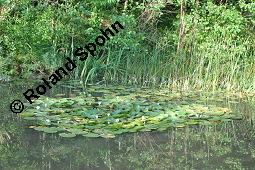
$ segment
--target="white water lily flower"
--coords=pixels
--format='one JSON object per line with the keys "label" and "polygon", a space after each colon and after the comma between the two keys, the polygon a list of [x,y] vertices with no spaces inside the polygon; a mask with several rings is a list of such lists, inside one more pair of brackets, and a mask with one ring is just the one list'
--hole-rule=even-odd
{"label": "white water lily flower", "polygon": [[145,117],[143,116],[141,117],[142,121],[145,121]]}
{"label": "white water lily flower", "polygon": [[110,116],[110,113],[108,113],[107,116]]}
{"label": "white water lily flower", "polygon": [[36,109],[39,110],[40,108],[40,106],[36,106]]}
{"label": "white water lily flower", "polygon": [[119,119],[117,119],[114,121],[118,123],[119,121]]}
{"label": "white water lily flower", "polygon": [[95,117],[97,120],[98,116],[98,115],[96,115]]}
{"label": "white water lily flower", "polygon": [[48,123],[52,122],[48,119],[44,120]]}

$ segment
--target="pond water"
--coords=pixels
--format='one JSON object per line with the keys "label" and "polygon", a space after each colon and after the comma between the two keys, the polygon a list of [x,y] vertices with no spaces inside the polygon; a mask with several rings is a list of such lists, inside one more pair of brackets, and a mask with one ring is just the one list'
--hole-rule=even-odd
{"label": "pond water", "polygon": [[[77,136],[73,138],[64,138],[56,134],[49,134],[41,132],[28,128],[30,121],[25,120],[10,112],[9,105],[13,99],[22,98],[22,93],[34,84],[23,83],[14,84],[4,84],[0,85],[0,156],[0,169],[27,169],[63,170],[68,169],[128,169],[254,169],[255,165],[255,131],[253,122],[255,110],[254,100],[244,97],[241,99],[235,99],[236,103],[229,99],[210,101],[218,106],[226,107],[230,108],[233,112],[242,113],[243,120],[233,120],[219,123],[207,126],[203,125],[191,125],[180,128],[176,127],[169,128],[163,131],[159,131],[128,133],[121,134],[112,139],[98,138],[90,138],[82,136]],[[65,94],[65,97],[71,97],[78,91],[82,91],[82,88],[74,88],[67,86],[60,85],[55,87],[49,92],[48,96],[54,96],[57,94]],[[195,101],[186,99],[191,104]],[[101,95],[99,93],[94,95]]]}

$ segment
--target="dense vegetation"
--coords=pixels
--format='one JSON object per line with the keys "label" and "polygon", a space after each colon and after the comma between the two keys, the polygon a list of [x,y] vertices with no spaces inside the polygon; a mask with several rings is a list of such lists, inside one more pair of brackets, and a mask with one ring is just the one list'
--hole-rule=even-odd
{"label": "dense vegetation", "polygon": [[146,85],[161,85],[186,90],[191,88],[202,89],[216,89],[221,88],[231,90],[253,90],[255,86],[255,4],[254,0],[142,0],[32,0],[0,0],[0,80],[19,77],[26,78],[42,76],[49,74],[64,63],[67,56],[74,57],[73,53],[76,48],[82,46],[91,41],[100,33],[99,28],[106,28],[117,19],[125,26],[125,30],[108,42],[106,46],[99,51],[97,58],[90,58],[84,62],[80,62],[78,67],[70,78],[80,79],[87,83],[106,83]]}

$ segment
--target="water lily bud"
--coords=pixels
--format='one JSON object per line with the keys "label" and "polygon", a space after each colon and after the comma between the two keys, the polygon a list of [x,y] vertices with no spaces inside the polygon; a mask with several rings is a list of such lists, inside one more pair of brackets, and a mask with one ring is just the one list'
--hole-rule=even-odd
{"label": "water lily bud", "polygon": [[142,121],[145,121],[145,117],[143,116],[141,117]]}

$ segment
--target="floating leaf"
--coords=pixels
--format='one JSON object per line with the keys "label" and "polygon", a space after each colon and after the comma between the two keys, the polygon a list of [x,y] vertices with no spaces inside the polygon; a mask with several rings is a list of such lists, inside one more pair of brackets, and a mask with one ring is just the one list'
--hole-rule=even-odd
{"label": "floating leaf", "polygon": [[237,119],[242,119],[242,115],[239,112],[234,114],[230,108],[210,105],[208,101],[214,101],[217,99],[222,100],[224,95],[217,93],[212,94],[204,92],[203,94],[195,92],[181,93],[177,92],[171,93],[165,89],[160,90],[144,88],[119,87],[109,86],[94,86],[86,89],[86,92],[77,93],[71,98],[66,97],[60,98],[56,98],[42,97],[34,102],[28,110],[20,115],[29,120],[39,120],[33,122],[37,127],[33,129],[48,133],[56,133],[62,130],[62,135],[82,135],[88,137],[103,137],[110,138],[116,135],[130,132],[147,131],[157,130],[162,131],[166,130],[170,127],[184,127],[188,125],[195,125],[199,124],[210,125],[226,121]]}
{"label": "floating leaf", "polygon": [[34,117],[25,117],[22,119],[29,120],[38,120],[38,118]]}
{"label": "floating leaf", "polygon": [[62,136],[60,137],[71,138],[76,136],[76,134],[70,133],[61,133],[58,135]]}
{"label": "floating leaf", "polygon": [[108,134],[110,133],[106,134],[101,134],[101,137],[106,138],[114,138],[116,136],[113,134]]}
{"label": "floating leaf", "polygon": [[89,134],[84,134],[81,136],[90,137],[100,137],[100,135],[99,134],[91,133],[87,133]]}
{"label": "floating leaf", "polygon": [[31,112],[24,112],[19,115],[23,118],[31,117],[35,115],[35,113]]}
{"label": "floating leaf", "polygon": [[67,131],[73,134],[80,135],[81,134],[85,134],[89,132],[82,129],[77,129],[73,128],[71,129],[67,129]]}
{"label": "floating leaf", "polygon": [[38,131],[42,131],[46,133],[55,133],[59,131],[61,129],[54,127],[35,127],[34,129]]}

